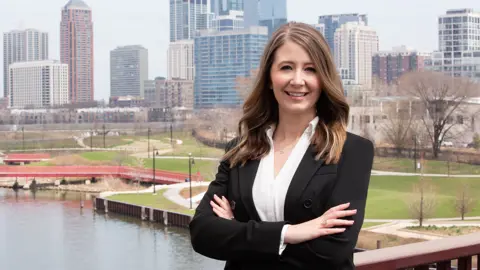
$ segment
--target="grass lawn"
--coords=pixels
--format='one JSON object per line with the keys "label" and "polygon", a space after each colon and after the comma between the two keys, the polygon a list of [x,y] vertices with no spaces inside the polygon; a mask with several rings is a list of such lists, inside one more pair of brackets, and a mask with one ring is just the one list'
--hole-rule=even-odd
{"label": "grass lawn", "polygon": [[151,193],[143,194],[120,194],[107,197],[110,200],[114,200],[134,204],[152,207],[160,209],[166,210],[192,215],[194,214],[194,211],[176,204],[165,198],[163,194],[167,190],[159,190],[155,196]]}
{"label": "grass lawn", "polygon": [[[105,148],[110,148],[118,146],[131,144],[133,141],[131,137],[123,136],[105,136]],[[103,136],[93,136],[92,139],[88,137],[84,139],[84,144],[89,148],[91,143],[93,148],[102,148],[104,147],[103,140]]]}
{"label": "grass lawn", "polygon": [[[439,174],[480,174],[480,166],[476,165],[472,165],[463,163],[450,162],[434,160],[424,160],[424,173]],[[406,172],[410,173],[414,173],[414,160],[405,158],[395,158],[375,157],[374,160],[373,169],[377,170],[386,171]]]}
{"label": "grass lawn", "polygon": [[[187,173],[189,172],[188,159],[155,159],[155,165],[156,169]],[[218,165],[218,161],[204,160],[195,160],[195,164],[191,168],[192,175],[196,175],[198,170],[202,176],[211,182],[214,173],[216,173]],[[153,160],[154,159],[150,158],[145,160],[145,165],[148,169],[153,167]]]}
{"label": "grass lawn", "polygon": [[[182,140],[182,144],[175,144],[172,152],[165,153],[162,155],[169,156],[187,156],[190,152],[193,156],[206,157],[214,157],[219,158],[224,154],[224,150],[207,146],[199,142],[193,137],[192,138],[191,132],[173,132],[173,139]],[[170,133],[166,133],[156,134],[150,137],[153,139],[160,140],[166,143],[170,143]]]}
{"label": "grass lawn", "polygon": [[59,148],[78,148],[79,146],[75,140],[70,138],[64,139],[40,140],[24,140],[26,141],[18,140],[11,140],[7,141],[1,140],[0,143],[0,150],[22,150],[24,146],[25,150],[32,149],[36,149]]}
{"label": "grass lawn", "polygon": [[[413,184],[419,181],[419,176],[372,176],[369,189],[366,211],[366,218],[391,219],[395,219],[412,218],[409,212],[409,203],[414,198],[413,188]],[[458,217],[454,207],[454,203],[460,186],[464,183],[469,185],[469,191],[471,195],[480,194],[480,178],[453,178],[433,177],[428,179],[435,189],[436,207],[433,216],[437,218]],[[468,213],[467,216],[480,216],[480,200],[477,200],[476,204],[472,212]]]}

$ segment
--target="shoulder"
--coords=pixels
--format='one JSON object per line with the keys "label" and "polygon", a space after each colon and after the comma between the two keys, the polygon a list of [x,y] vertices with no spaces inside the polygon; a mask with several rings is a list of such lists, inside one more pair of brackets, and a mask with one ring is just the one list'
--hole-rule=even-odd
{"label": "shoulder", "polygon": [[347,133],[347,137],[344,145],[343,152],[352,152],[357,153],[363,156],[368,155],[373,155],[374,150],[374,146],[372,142],[369,140],[358,135],[348,132]]}

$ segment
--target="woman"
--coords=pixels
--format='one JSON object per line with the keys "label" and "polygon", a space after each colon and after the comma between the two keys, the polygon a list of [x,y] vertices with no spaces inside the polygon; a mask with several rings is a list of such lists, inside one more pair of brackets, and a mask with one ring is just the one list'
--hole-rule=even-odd
{"label": "woman", "polygon": [[276,31],[265,49],[254,89],[244,104],[244,114],[239,123],[239,137],[229,143],[215,179],[210,185],[190,224],[191,239],[194,250],[208,257],[227,261],[225,269],[354,269],[353,253],[362,224],[373,157],[373,146],[370,141],[346,132],[349,108],[344,96],[342,86],[326,41],[313,27],[302,23],[288,23]]}

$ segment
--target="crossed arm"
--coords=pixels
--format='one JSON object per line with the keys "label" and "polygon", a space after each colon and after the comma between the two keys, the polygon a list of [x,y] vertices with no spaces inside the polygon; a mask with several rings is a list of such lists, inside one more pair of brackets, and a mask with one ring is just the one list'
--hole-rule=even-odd
{"label": "crossed arm", "polygon": [[[327,260],[334,262],[343,260],[352,254],[363,222],[364,211],[373,157],[373,146],[369,143],[362,143],[355,149],[355,153],[345,154],[339,165],[338,179],[328,204],[329,211],[320,217],[302,224],[290,225],[285,234],[285,241],[290,251],[301,250],[308,250],[312,260],[318,259]],[[220,215],[215,211],[211,202],[216,202],[221,209],[221,198],[226,195],[229,179],[229,165],[227,161],[221,161],[216,178],[210,185],[195,214],[190,225],[191,240],[194,250],[205,256],[221,260],[254,260],[266,256],[278,256],[281,234],[285,222],[260,222],[252,220],[245,222],[239,222]],[[351,209],[357,209],[356,214],[352,216],[352,210],[344,211],[347,207]],[[347,224],[348,228],[333,228]],[[323,223],[327,219],[334,222]],[[218,196],[220,200],[216,200],[214,195]],[[347,202],[351,204],[345,206]],[[344,203],[344,208],[340,207]],[[361,153],[360,157],[357,153]]]}

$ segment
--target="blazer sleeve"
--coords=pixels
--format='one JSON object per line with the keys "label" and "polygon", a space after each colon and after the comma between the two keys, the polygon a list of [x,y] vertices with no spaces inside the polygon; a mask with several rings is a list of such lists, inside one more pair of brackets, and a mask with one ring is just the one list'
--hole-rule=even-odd
{"label": "blazer sleeve", "polygon": [[328,200],[325,209],[329,209],[340,204],[351,202],[349,209],[357,209],[357,213],[353,216],[344,218],[345,219],[354,220],[354,225],[346,227],[346,230],[342,233],[325,236],[300,244],[303,245],[302,250],[306,250],[311,254],[307,256],[313,260],[329,261],[336,266],[343,263],[347,260],[352,260],[353,254],[364,219],[367,195],[373,161],[374,151],[373,145],[370,141],[354,135],[354,140],[346,143],[342,158],[340,161],[337,173],[338,177],[331,196]]}
{"label": "blazer sleeve", "polygon": [[[215,179],[209,186],[207,191],[196,210],[195,214],[189,226],[192,246],[195,251],[203,255],[214,259],[223,260],[253,260],[262,256],[270,255],[278,257],[278,253],[280,242],[281,232],[285,222],[259,222],[252,220],[246,222],[242,222],[220,218],[214,213],[210,204],[214,194],[221,197],[227,195],[229,180],[230,166],[229,162],[224,160],[220,162]],[[227,145],[227,150],[233,146],[234,140]]]}

